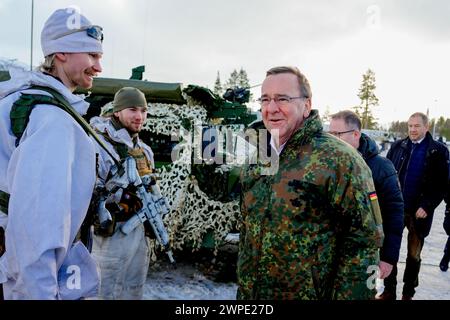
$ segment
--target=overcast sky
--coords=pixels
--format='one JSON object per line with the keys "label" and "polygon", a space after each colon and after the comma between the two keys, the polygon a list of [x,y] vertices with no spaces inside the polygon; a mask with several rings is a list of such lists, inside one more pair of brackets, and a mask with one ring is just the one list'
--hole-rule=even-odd
{"label": "overcast sky", "polygon": [[[126,0],[93,1],[89,0],[35,0],[33,61],[35,65],[43,60],[40,44],[40,32],[45,21],[55,9],[76,5],[93,23],[103,26],[105,37],[102,76],[128,78],[133,67],[146,64],[145,79],[156,81],[203,85],[212,88],[218,70],[224,83],[233,69],[243,68],[248,72],[251,85],[257,85],[263,81],[266,69],[279,65],[293,65],[299,67],[310,80],[313,92],[313,106],[323,113],[327,107],[333,112],[359,104],[357,95],[364,72],[370,67],[376,73],[376,94],[381,103],[373,112],[382,124],[397,120],[406,120],[412,112],[430,110],[430,117],[441,115],[450,118],[450,0],[367,0],[311,1],[289,0],[229,0],[225,1],[207,0]],[[17,59],[25,63],[30,64],[31,0],[0,0],[0,57]],[[260,86],[253,89],[254,97],[260,96]]]}

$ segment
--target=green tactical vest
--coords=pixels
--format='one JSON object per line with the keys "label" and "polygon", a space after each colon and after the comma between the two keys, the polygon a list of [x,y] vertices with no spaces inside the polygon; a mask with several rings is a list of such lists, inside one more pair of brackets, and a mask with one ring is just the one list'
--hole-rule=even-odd
{"label": "green tactical vest", "polygon": [[[39,94],[28,94],[22,93],[21,97],[16,101],[14,103],[10,112],[11,128],[13,133],[16,137],[15,145],[18,146],[21,138],[28,124],[30,115],[35,106],[41,104],[57,106],[66,112],[75,119],[75,120],[83,129],[87,135],[91,135],[102,148],[115,160],[106,147],[95,132],[86,121],[70,104],[61,94],[52,88],[40,86],[33,86],[28,89],[40,90],[49,93],[51,96]],[[0,210],[7,214],[8,212],[9,194],[0,190]],[[115,161],[119,167],[121,165],[116,161]]]}

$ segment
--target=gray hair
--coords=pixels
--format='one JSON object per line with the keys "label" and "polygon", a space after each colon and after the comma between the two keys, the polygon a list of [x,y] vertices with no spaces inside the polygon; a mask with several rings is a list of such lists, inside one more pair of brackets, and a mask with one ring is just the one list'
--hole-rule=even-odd
{"label": "gray hair", "polygon": [[280,66],[278,67],[274,67],[270,69],[266,72],[266,77],[272,75],[287,73],[289,73],[293,74],[297,77],[301,93],[304,98],[310,98],[312,97],[312,93],[308,79],[303,75],[297,67],[289,66]]}
{"label": "gray hair", "polygon": [[359,132],[361,129],[361,121],[359,117],[355,112],[348,110],[344,110],[332,115],[331,114],[331,119],[340,119],[344,120],[345,124],[349,127],[353,128],[357,128]]}
{"label": "gray hair", "polygon": [[423,121],[424,126],[428,126],[429,120],[427,116],[428,115],[424,115],[426,114],[419,112],[415,112],[417,113],[413,113],[409,118],[409,119],[414,117],[418,117],[422,118],[422,123]]}

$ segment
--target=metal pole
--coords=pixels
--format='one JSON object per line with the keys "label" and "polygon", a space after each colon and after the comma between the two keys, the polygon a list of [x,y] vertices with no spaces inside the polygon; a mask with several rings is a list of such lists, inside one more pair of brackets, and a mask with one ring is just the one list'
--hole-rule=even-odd
{"label": "metal pole", "polygon": [[32,71],[33,65],[33,34],[34,16],[34,0],[32,0],[31,3],[31,42],[30,59],[30,71]]}
{"label": "metal pole", "polygon": [[[432,133],[433,139],[436,139],[436,135],[435,137],[436,131],[436,123],[438,118],[435,118],[434,120],[433,131],[433,135]],[[435,114],[437,114],[438,116],[439,118],[439,116],[437,108],[437,99],[434,100],[435,104]]]}
{"label": "metal pole", "polygon": [[433,133],[432,134],[434,140],[435,138],[435,134],[436,124],[436,120],[434,120],[433,127]]}

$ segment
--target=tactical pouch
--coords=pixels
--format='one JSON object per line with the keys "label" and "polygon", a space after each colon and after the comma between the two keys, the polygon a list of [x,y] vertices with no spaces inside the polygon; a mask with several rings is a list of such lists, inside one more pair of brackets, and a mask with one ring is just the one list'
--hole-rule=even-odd
{"label": "tactical pouch", "polygon": [[119,222],[126,221],[136,214],[142,207],[142,202],[137,195],[135,191],[130,189],[125,189],[118,205],[120,208],[116,215],[116,220]]}
{"label": "tactical pouch", "polygon": [[128,149],[128,154],[134,158],[136,162],[136,166],[140,176],[143,177],[141,176],[147,175],[152,173],[152,167],[144,152],[143,148],[137,148],[129,150]]}

